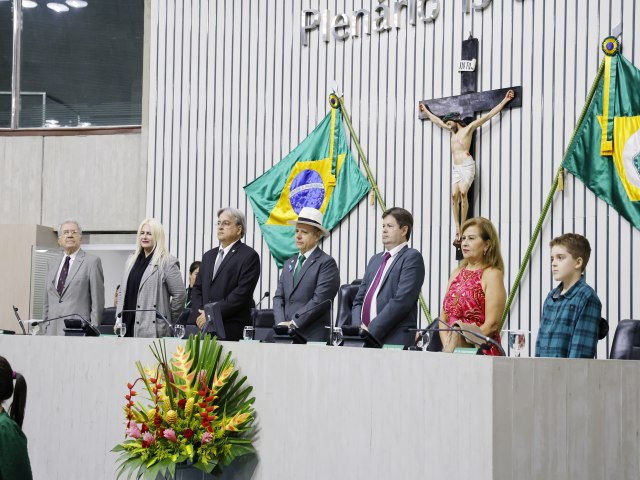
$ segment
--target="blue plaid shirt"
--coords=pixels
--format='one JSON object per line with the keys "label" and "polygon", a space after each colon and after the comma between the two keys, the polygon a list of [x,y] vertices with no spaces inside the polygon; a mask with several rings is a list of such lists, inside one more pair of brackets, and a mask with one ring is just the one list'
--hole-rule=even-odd
{"label": "blue plaid shirt", "polygon": [[591,358],[595,356],[598,337],[598,328],[602,308],[600,300],[594,290],[586,284],[583,276],[565,294],[561,294],[562,283],[549,293],[544,303],[541,321],[536,344],[536,357]]}

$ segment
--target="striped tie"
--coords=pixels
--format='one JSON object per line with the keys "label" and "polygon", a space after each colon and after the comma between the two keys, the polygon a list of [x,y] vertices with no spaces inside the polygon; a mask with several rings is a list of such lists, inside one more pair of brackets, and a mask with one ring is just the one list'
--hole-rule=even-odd
{"label": "striped tie", "polygon": [[65,283],[68,275],[70,262],[70,256],[66,256],[64,264],[60,273],[59,279],[57,285],[57,290],[59,294],[60,296],[64,290]]}

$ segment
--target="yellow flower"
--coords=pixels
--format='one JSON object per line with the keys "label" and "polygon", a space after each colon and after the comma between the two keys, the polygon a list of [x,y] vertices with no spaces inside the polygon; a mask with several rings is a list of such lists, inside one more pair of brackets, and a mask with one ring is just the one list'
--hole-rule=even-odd
{"label": "yellow flower", "polygon": [[164,405],[164,409],[167,411],[171,410],[172,407],[171,404],[170,398],[167,396],[165,396],[163,400]]}
{"label": "yellow flower", "polygon": [[176,423],[178,418],[177,412],[173,410],[168,410],[165,416],[165,419],[168,423],[172,425]]}
{"label": "yellow flower", "polygon": [[194,397],[190,397],[187,401],[185,405],[185,414],[187,417],[191,416],[193,410],[194,402]]}
{"label": "yellow flower", "polygon": [[156,414],[156,409],[150,409],[147,413],[147,414],[149,421],[151,421],[155,418]]}

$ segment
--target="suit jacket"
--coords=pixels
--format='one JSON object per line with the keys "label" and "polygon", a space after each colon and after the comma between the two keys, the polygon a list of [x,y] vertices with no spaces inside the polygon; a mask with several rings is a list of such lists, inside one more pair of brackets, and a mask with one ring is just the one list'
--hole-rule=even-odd
{"label": "suit jacket", "polygon": [[253,294],[260,275],[260,259],[256,251],[239,240],[224,257],[214,279],[213,272],[219,247],[210,250],[203,255],[199,272],[192,290],[191,312],[191,320],[194,324],[200,310],[206,303],[218,302],[228,340],[239,340],[242,336],[243,327],[251,324],[251,310],[255,305]]}
{"label": "suit jacket", "polygon": [[[64,256],[64,251],[49,260],[46,281],[46,287],[43,308],[43,319],[51,319],[65,315],[76,314],[80,315],[85,319],[95,325],[100,325],[104,306],[104,277],[100,258],[87,253],[83,250],[79,249],[76,257],[69,271],[62,294],[58,295],[56,278],[58,270]],[[60,320],[49,323],[45,326],[47,335],[63,335],[64,321]]]}
{"label": "suit jacket", "polygon": [[[333,300],[339,288],[340,282],[339,270],[334,259],[317,247],[310,257],[306,259],[300,271],[297,284],[294,286],[293,276],[297,261],[298,255],[293,256],[285,262],[273,300],[274,315],[276,324],[281,322],[294,320],[300,334],[310,341],[327,341],[329,337],[329,330],[324,326],[330,326],[331,318],[331,309],[328,303],[323,307],[313,310],[315,306],[328,299]],[[294,316],[300,314],[298,318]]]}
{"label": "suit jacket", "polygon": [[[405,245],[397,254],[381,282],[379,291],[376,299],[377,315],[369,325],[369,332],[383,344],[412,345],[415,336],[415,332],[404,332],[408,328],[415,328],[417,323],[417,303],[425,275],[425,268],[423,259],[419,251]],[[378,253],[372,257],[367,266],[364,277],[353,303],[352,312],[352,325],[360,325],[362,306],[367,290],[374,280],[383,258],[383,253]]]}
{"label": "suit jacket", "polygon": [[[164,316],[172,324],[176,323],[184,307],[186,293],[183,282],[178,259],[172,255],[168,255],[163,268],[150,262],[143,274],[138,291],[136,309],[147,310],[155,310]],[[136,312],[133,336],[137,337],[158,338],[172,335],[171,328],[161,319],[156,317],[155,312]],[[116,319],[123,308],[130,268],[125,271],[118,294],[116,313]]]}

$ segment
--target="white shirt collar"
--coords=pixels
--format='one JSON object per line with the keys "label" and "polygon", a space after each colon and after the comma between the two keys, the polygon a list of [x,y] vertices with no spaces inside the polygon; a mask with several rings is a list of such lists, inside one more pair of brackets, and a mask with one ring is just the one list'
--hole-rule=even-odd
{"label": "white shirt collar", "polygon": [[222,250],[224,252],[223,257],[226,257],[230,251],[240,240],[237,240],[229,245],[225,248],[223,248],[220,244],[219,249]]}
{"label": "white shirt collar", "polygon": [[408,242],[404,242],[393,248],[394,249],[389,250],[390,256],[393,257],[401,250],[406,246],[408,245]]}

